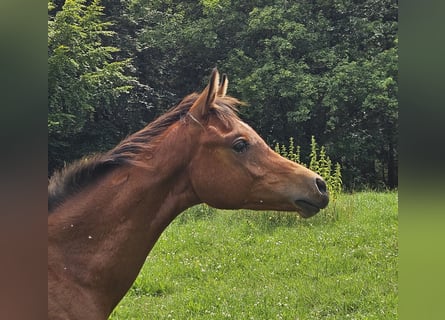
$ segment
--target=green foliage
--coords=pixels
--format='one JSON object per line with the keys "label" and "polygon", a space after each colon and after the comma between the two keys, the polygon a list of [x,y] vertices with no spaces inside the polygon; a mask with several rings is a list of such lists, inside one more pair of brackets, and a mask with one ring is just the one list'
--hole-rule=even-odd
{"label": "green foliage", "polygon": [[319,172],[320,168],[320,166],[317,153],[318,153],[318,147],[314,136],[311,136],[311,147],[310,158],[309,169],[310,169],[316,172]]}
{"label": "green foliage", "polygon": [[[62,165],[63,161],[79,157],[86,151],[81,145],[86,143],[100,149],[88,135],[93,133],[98,129],[96,124],[103,114],[113,114],[122,96],[127,95],[137,82],[134,77],[128,75],[127,70],[132,67],[129,59],[115,60],[115,55],[119,52],[118,48],[105,45],[105,40],[116,36],[115,32],[109,30],[113,23],[103,21],[103,9],[99,0],[88,1],[84,0],[66,0],[61,9],[51,16],[48,23],[48,122],[49,148],[49,169]],[[51,13],[55,7],[52,2],[48,2],[48,9]],[[71,148],[75,143],[77,148]],[[76,139],[82,136],[82,140]]]}
{"label": "green foliage", "polygon": [[102,1],[103,8],[95,1],[70,0],[65,3],[58,1],[49,2],[49,116],[49,161],[59,164],[88,152],[105,150],[122,138],[163,112],[187,94],[202,88],[211,69],[216,65],[230,77],[229,94],[248,102],[250,107],[241,109],[241,116],[270,144],[284,144],[288,136],[309,144],[313,135],[317,137],[334,163],[341,162],[344,187],[349,189],[397,187],[398,147],[398,38],[398,2],[394,0],[332,1],[222,0],[178,1],[142,0]]}
{"label": "green foliage", "polygon": [[294,138],[292,137],[289,138],[289,142],[288,149],[289,149],[287,157],[289,158],[289,160],[299,163],[300,163],[300,147],[299,145],[295,146],[294,143]]}
{"label": "green foliage", "polygon": [[333,174],[329,176],[328,183],[332,189],[334,193],[335,197],[342,191],[342,186],[343,184],[341,172],[341,167],[339,163],[336,163],[335,166],[334,172]]}
{"label": "green foliage", "polygon": [[276,143],[274,148],[275,152],[276,152],[282,156],[287,158],[290,160],[303,165],[306,166],[305,164],[300,161],[300,147],[299,145],[295,146],[294,143],[294,138],[290,136],[288,145]]}
{"label": "green foliage", "polygon": [[[341,171],[341,167],[339,163],[336,163],[334,167],[330,158],[326,153],[326,149],[323,145],[320,150],[314,136],[311,137],[310,153],[309,157],[310,161],[308,168],[317,173],[326,181],[330,195],[331,201],[335,201],[342,192],[343,186]],[[294,139],[291,137],[287,146],[283,144],[276,143],[274,149],[276,152],[292,161],[296,162],[304,166],[307,166],[300,161],[300,145],[294,146]]]}
{"label": "green foliage", "polygon": [[121,74],[130,61],[112,61],[112,54],[119,50],[118,48],[102,45],[102,37],[110,37],[114,33],[107,30],[111,24],[100,20],[103,8],[99,4],[98,0],[92,1],[89,5],[85,4],[86,0],[67,0],[63,6],[63,10],[58,12],[53,19],[49,21],[48,40],[49,55],[48,60],[49,112],[50,134],[56,133],[70,135],[75,134],[82,130],[84,124],[92,115],[95,109],[95,105],[102,100],[107,100],[127,91],[131,88],[130,81],[132,79]]}
{"label": "green foliage", "polygon": [[228,70],[235,71],[236,93],[252,105],[243,113],[268,141],[285,143],[286,137],[293,136],[299,141],[308,141],[312,135],[319,137],[335,161],[342,163],[345,181],[349,189],[370,186],[378,187],[381,182],[393,188],[397,183],[397,80],[397,2],[388,0],[352,2],[299,1],[295,2],[265,1],[258,2],[245,18],[245,24],[237,35],[242,39],[234,50],[229,52],[225,65]]}

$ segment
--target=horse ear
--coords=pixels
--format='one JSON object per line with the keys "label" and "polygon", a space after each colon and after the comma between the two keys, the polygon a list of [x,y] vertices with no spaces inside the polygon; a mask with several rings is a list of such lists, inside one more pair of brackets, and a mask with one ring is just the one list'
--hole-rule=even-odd
{"label": "horse ear", "polygon": [[210,77],[209,83],[205,89],[202,92],[196,101],[195,101],[189,111],[196,117],[201,118],[205,117],[208,113],[212,105],[215,101],[217,96],[218,91],[219,79],[219,74],[218,69],[214,68]]}
{"label": "horse ear", "polygon": [[220,86],[218,90],[218,96],[223,97],[226,95],[228,87],[228,79],[226,74],[223,74]]}

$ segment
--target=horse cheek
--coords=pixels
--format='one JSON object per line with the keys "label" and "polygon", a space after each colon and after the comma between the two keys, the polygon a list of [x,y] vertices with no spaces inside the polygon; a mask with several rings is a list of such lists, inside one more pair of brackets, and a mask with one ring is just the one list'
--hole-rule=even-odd
{"label": "horse cheek", "polygon": [[250,183],[244,172],[238,168],[231,166],[224,157],[214,157],[209,161],[219,163],[219,166],[209,165],[208,161],[200,161],[192,166],[191,175],[192,184],[196,194],[201,201],[217,208],[226,209],[237,209],[242,207],[245,197],[248,192]]}

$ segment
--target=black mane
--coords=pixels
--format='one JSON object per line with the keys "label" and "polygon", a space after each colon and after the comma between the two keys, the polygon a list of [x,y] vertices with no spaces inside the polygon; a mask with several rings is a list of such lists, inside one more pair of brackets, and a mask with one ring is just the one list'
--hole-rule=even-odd
{"label": "black mane", "polygon": [[98,155],[91,158],[86,158],[79,160],[57,172],[51,177],[48,187],[48,212],[50,213],[61,204],[70,196],[73,195],[97,179],[98,177],[103,176],[114,168],[123,163],[124,163],[123,159],[108,160],[103,160],[101,155]]}

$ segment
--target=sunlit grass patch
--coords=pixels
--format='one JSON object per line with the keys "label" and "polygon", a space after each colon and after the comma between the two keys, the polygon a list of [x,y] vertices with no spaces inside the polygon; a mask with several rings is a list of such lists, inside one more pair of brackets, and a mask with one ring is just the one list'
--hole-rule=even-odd
{"label": "sunlit grass patch", "polygon": [[112,315],[112,319],[397,319],[397,259],[398,255],[397,236],[397,193],[382,193],[366,192],[349,195],[342,195],[325,210],[308,220],[291,213],[216,210],[202,205],[190,209],[172,223],[164,233],[149,256],[133,287]]}

